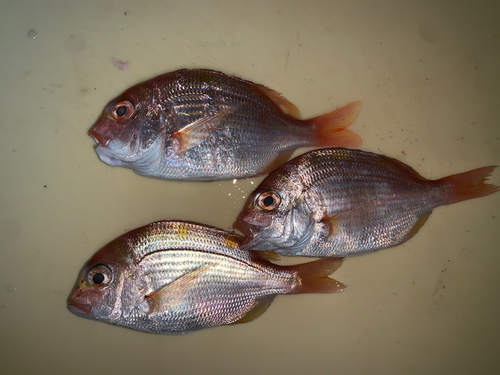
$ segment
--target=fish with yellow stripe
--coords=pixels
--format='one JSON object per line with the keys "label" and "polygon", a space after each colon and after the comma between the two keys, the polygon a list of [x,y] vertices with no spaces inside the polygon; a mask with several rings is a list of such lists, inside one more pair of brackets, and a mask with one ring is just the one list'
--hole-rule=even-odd
{"label": "fish with yellow stripe", "polygon": [[164,221],[153,223],[126,233],[99,250],[81,269],[74,287],[67,301],[68,309],[77,315],[145,332],[167,334],[180,334],[216,326],[249,322],[264,313],[278,294],[314,293],[330,293],[348,289],[345,285],[329,277],[342,263],[342,258],[327,259],[291,266],[281,266],[269,262],[278,255],[264,252],[245,251],[240,248],[243,237],[232,233],[190,222]]}

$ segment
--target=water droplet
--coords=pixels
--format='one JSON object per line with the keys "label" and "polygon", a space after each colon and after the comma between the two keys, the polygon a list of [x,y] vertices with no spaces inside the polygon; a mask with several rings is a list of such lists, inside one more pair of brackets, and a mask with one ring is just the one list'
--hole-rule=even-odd
{"label": "water droplet", "polygon": [[35,39],[36,37],[36,32],[34,30],[30,30],[28,33],[28,37],[32,39]]}
{"label": "water droplet", "polygon": [[11,285],[8,286],[8,290],[9,292],[13,292],[17,289],[15,288]]}
{"label": "water droplet", "polygon": [[236,184],[237,180],[235,178],[233,181],[233,184]]}

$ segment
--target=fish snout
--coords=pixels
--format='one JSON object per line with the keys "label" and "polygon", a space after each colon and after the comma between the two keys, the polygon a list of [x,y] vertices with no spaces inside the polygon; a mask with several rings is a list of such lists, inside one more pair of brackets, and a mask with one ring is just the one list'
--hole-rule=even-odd
{"label": "fish snout", "polygon": [[91,306],[77,302],[70,298],[68,298],[67,301],[67,306],[68,310],[77,315],[82,316],[86,316],[91,315]]}
{"label": "fish snout", "polygon": [[106,147],[112,138],[108,135],[102,133],[97,130],[94,127],[89,130],[89,134],[96,142],[98,144],[104,147]]}
{"label": "fish snout", "polygon": [[244,234],[249,238],[245,238],[245,242],[247,242],[253,238],[256,232],[257,234],[258,230],[258,227],[254,225],[250,224],[246,222],[240,217],[239,216],[233,226]]}

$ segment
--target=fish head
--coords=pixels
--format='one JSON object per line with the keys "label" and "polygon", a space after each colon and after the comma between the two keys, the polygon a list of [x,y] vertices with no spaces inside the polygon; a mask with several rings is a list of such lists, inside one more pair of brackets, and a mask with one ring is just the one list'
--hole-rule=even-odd
{"label": "fish head", "polygon": [[133,164],[152,163],[154,158],[152,154],[157,155],[161,146],[165,133],[164,119],[160,91],[156,89],[153,82],[147,81],[130,88],[107,104],[100,115],[98,119],[89,131],[89,135],[94,139],[97,144],[95,148],[100,159],[108,165],[133,168]]}
{"label": "fish head", "polygon": [[249,197],[242,211],[235,222],[234,226],[247,236],[240,248],[247,250],[266,250],[279,251],[284,254],[298,251],[306,238],[310,238],[313,230],[312,226],[313,222],[310,210],[303,197],[304,186],[300,178],[295,175],[277,170],[265,179]]}
{"label": "fish head", "polygon": [[74,287],[67,300],[67,306],[70,311],[78,316],[110,322],[115,321],[128,315],[135,305],[138,294],[137,274],[138,272],[135,266],[134,258],[129,250],[127,238],[122,236],[105,246],[90,258],[80,271]]}

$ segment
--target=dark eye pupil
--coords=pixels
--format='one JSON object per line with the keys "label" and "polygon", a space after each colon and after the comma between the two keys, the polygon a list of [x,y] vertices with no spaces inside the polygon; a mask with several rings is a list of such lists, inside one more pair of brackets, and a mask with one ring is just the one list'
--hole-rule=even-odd
{"label": "dark eye pupil", "polygon": [[272,196],[268,196],[263,200],[263,204],[266,206],[270,206],[273,205],[274,201],[274,198]]}
{"label": "dark eye pupil", "polygon": [[125,115],[127,111],[127,107],[125,106],[121,106],[117,108],[116,111],[117,116],[121,117]]}
{"label": "dark eye pupil", "polygon": [[101,284],[104,280],[104,275],[101,273],[97,273],[92,277],[92,281],[96,284]]}

